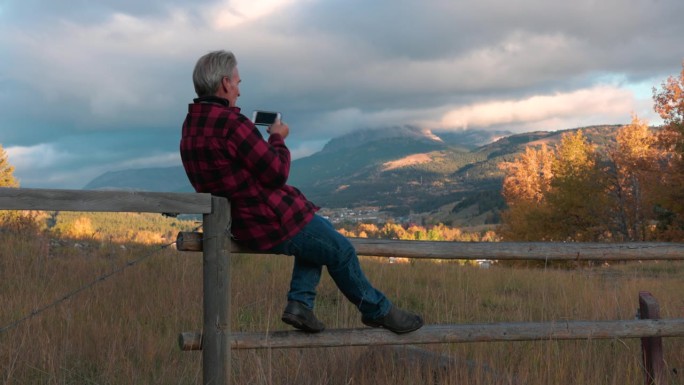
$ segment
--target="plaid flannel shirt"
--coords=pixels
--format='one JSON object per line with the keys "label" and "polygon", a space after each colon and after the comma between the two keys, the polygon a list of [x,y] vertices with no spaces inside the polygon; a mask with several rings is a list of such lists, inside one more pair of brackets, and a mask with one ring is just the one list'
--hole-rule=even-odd
{"label": "plaid flannel shirt", "polygon": [[189,179],[196,191],[226,197],[230,200],[232,221],[231,230],[235,240],[257,250],[266,250],[292,237],[304,227],[313,217],[318,208],[297,189],[286,184],[290,168],[290,153],[281,135],[277,134],[270,135],[267,143],[252,122],[240,112],[240,107],[228,107],[227,100],[213,97],[196,99],[189,106],[189,111],[183,124],[180,151],[183,164]]}

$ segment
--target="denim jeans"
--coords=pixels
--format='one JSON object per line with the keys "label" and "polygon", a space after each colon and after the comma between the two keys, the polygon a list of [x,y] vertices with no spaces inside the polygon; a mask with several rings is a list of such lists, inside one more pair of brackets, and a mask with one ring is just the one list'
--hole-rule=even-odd
{"label": "denim jeans", "polygon": [[313,309],[317,286],[320,280],[323,266],[327,267],[328,272],[344,296],[356,306],[365,317],[376,318],[386,315],[392,305],[385,295],[372,286],[362,271],[356,252],[349,240],[336,231],[329,221],[315,214],[313,219],[298,233],[292,238],[272,248],[269,252],[294,256],[294,265],[290,287],[287,297],[289,301],[297,301],[302,303],[310,309]]}

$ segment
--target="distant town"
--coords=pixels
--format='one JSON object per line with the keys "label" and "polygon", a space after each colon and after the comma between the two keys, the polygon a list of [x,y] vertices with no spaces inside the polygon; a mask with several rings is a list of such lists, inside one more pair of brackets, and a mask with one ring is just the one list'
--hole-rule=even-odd
{"label": "distant town", "polygon": [[378,207],[361,207],[357,208],[321,208],[318,214],[329,220],[334,224],[347,223],[384,223],[392,219],[391,215],[380,211]]}

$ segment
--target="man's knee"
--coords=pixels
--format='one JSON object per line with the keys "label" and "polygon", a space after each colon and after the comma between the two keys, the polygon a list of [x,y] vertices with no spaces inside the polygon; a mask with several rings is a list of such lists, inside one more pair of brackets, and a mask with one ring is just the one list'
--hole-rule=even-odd
{"label": "man's knee", "polygon": [[355,262],[358,258],[355,250],[352,244],[346,238],[342,237],[343,238],[342,242],[338,243],[337,251],[334,260],[334,266],[329,266],[329,268],[343,268],[350,264]]}

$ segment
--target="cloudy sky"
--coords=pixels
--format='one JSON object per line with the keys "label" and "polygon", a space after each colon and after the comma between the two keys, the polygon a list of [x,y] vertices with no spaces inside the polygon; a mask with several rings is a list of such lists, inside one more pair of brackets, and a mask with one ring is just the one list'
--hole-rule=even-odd
{"label": "cloudy sky", "polygon": [[655,125],[660,122],[652,111],[651,89],[681,70],[684,2],[680,0],[411,0],[97,0],[0,0],[0,139],[22,187],[79,189],[96,176],[111,170],[180,165],[178,146],[181,122],[194,95],[191,74],[196,59],[216,48],[231,50],[237,55],[242,79],[240,105],[248,116],[257,108],[281,111],[292,132],[287,140],[295,158],[318,151],[327,140],[356,129],[411,124],[434,130],[507,129],[515,132],[564,129],[594,124],[628,123],[634,113]]}

